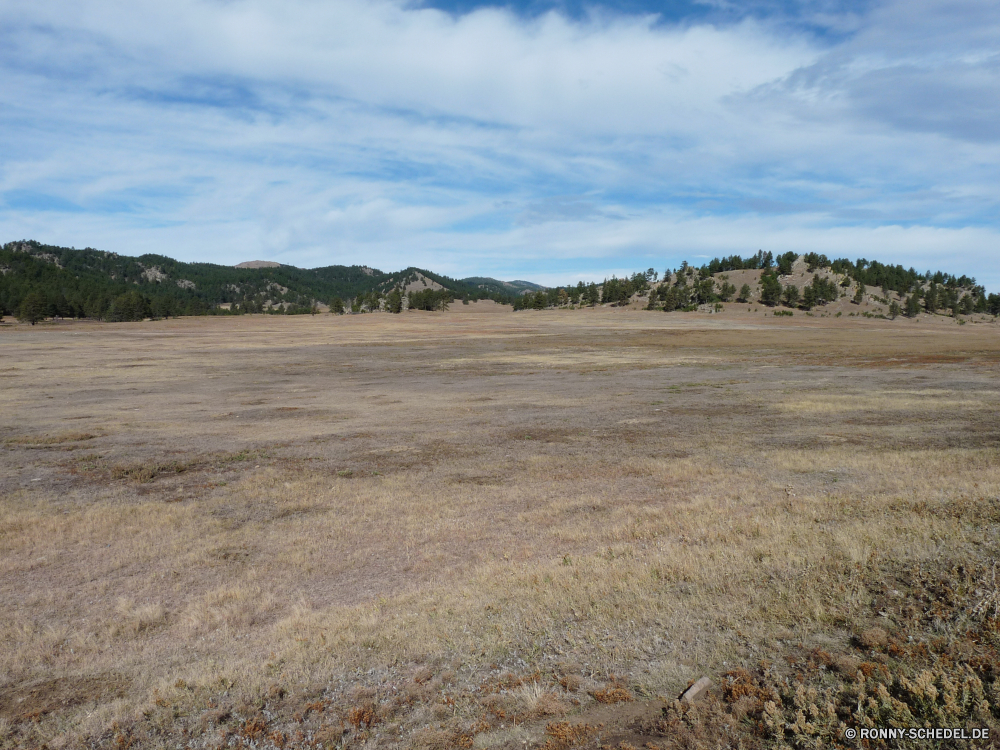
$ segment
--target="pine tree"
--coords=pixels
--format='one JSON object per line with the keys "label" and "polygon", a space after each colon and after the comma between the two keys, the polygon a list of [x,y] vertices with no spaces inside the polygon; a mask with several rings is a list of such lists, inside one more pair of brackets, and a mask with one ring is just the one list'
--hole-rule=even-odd
{"label": "pine tree", "polygon": [[706,304],[715,301],[716,297],[714,287],[714,281],[710,278],[706,278],[698,281],[695,287],[695,298],[696,304]]}
{"label": "pine tree", "polygon": [[18,320],[34,325],[42,320],[46,317],[47,302],[39,292],[30,292],[21,302],[17,315]]}
{"label": "pine tree", "polygon": [[798,288],[794,285],[786,285],[782,296],[785,306],[790,307],[794,307],[799,303],[800,295]]}
{"label": "pine tree", "polygon": [[403,300],[402,293],[399,287],[395,287],[386,297],[386,311],[390,313],[397,314],[402,313],[402,304]]}
{"label": "pine tree", "polygon": [[917,294],[913,293],[906,301],[905,306],[905,312],[906,316],[911,318],[915,317],[919,314],[921,305],[920,304],[920,300]]}
{"label": "pine tree", "polygon": [[751,287],[746,283],[741,286],[739,293],[738,301],[742,303],[746,303],[750,301],[752,293]]}
{"label": "pine tree", "polygon": [[817,304],[818,298],[817,291],[814,284],[810,284],[805,286],[803,290],[801,306],[808,311]]}
{"label": "pine tree", "polygon": [[777,262],[779,275],[787,275],[791,274],[793,264],[797,258],[797,254],[792,251],[790,251],[778,256]]}
{"label": "pine tree", "polygon": [[774,307],[780,301],[782,292],[782,287],[776,275],[772,273],[766,273],[761,275],[761,293],[760,300],[762,304]]}

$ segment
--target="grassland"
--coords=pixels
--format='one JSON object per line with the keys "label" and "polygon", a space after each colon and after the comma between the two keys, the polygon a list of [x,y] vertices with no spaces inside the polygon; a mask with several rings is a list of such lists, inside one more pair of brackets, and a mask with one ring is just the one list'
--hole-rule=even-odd
{"label": "grassland", "polygon": [[[489,314],[483,302],[441,314],[202,318],[128,324],[65,323],[0,328],[0,747],[548,747],[850,747],[842,728],[908,723],[1000,728],[1000,585],[995,576],[1000,520],[1000,330],[996,325],[919,321],[647,313],[625,310]],[[692,706],[675,698],[702,674],[717,687]]]}

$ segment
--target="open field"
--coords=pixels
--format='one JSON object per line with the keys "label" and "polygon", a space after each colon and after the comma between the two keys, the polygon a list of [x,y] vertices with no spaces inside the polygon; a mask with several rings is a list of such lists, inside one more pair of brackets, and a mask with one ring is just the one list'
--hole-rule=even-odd
{"label": "open field", "polygon": [[[439,314],[201,318],[125,324],[63,323],[0,330],[0,747],[548,747],[824,747],[841,741],[843,726],[934,725],[1000,728],[1000,585],[994,576],[1000,526],[1000,326],[936,318],[916,321],[658,313],[608,309],[489,314],[484,302]],[[702,674],[716,683],[712,695],[690,707],[674,699]]]}

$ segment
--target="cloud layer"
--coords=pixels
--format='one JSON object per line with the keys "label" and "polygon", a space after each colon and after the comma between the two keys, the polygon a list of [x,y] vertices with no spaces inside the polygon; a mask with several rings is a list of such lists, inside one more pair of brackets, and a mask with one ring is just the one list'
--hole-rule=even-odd
{"label": "cloud layer", "polygon": [[837,256],[877,258],[974,274],[992,288],[999,288],[1000,144],[1000,5],[919,0],[871,5],[816,3],[741,12],[721,3],[694,7],[687,17],[668,18],[636,8],[630,15],[593,7],[572,15],[481,7],[457,13],[393,2],[267,0],[148,2],[9,0],[0,11],[0,227],[4,239],[32,237],[48,242],[227,263],[261,256],[299,265],[368,263],[391,269],[415,263],[455,274],[480,273],[555,282],[678,262],[699,255],[816,249]]}

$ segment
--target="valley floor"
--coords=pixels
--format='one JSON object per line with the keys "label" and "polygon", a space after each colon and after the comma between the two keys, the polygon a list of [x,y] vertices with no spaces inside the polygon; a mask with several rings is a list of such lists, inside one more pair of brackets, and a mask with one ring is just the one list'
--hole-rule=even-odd
{"label": "valley floor", "polygon": [[[0,741],[0,747],[535,747],[558,748],[850,746],[844,728],[872,726],[962,726],[1000,730],[1000,583],[994,576],[1000,526],[1000,328],[994,323],[817,317],[774,318],[752,313],[668,314],[619,309],[483,314],[488,305],[455,306],[446,314],[201,318],[125,324],[57,323],[0,328]],[[707,697],[690,705],[675,698],[702,675],[715,684]]]}

